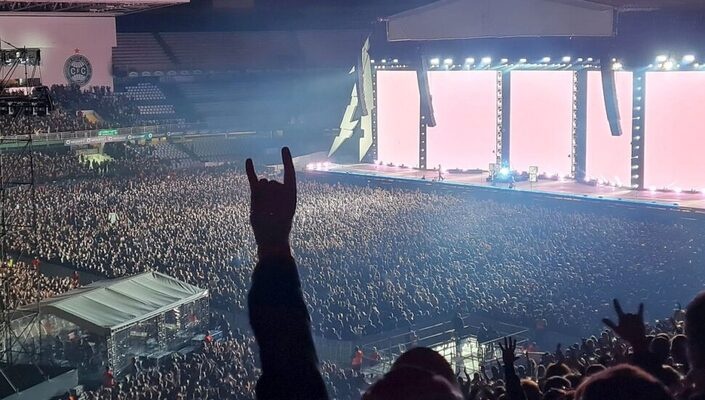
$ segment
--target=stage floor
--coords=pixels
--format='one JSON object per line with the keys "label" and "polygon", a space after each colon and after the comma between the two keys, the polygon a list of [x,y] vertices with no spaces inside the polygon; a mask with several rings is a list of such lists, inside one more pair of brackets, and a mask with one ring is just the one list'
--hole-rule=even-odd
{"label": "stage floor", "polygon": [[[578,183],[570,180],[558,181],[542,180],[537,183],[519,182],[515,184],[515,189],[508,189],[508,184],[504,183],[494,186],[486,180],[488,176],[487,172],[481,173],[445,173],[442,184],[480,187],[501,190],[514,190],[570,197],[588,198],[600,200],[674,208],[690,211],[705,213],[705,193],[687,193],[639,191],[602,185],[596,186]],[[366,176],[417,181],[422,180],[431,181],[438,177],[436,171],[424,171],[406,168],[383,166],[368,164],[353,164],[349,165],[331,164],[319,169],[324,172]]]}

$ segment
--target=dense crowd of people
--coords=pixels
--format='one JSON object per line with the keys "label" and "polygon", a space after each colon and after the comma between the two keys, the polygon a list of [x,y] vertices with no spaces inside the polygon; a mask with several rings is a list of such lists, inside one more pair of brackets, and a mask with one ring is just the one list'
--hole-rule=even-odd
{"label": "dense crowd of people", "polygon": [[[0,132],[4,135],[14,135],[32,133],[68,132],[141,125],[151,122],[143,120],[137,108],[131,100],[125,95],[113,92],[109,87],[90,87],[84,90],[75,85],[54,85],[47,91],[52,110],[40,115],[29,115],[22,113],[15,115],[0,115]],[[100,118],[88,118],[83,112],[89,110],[95,112]]]}
{"label": "dense crowd of people", "polygon": [[32,263],[28,263],[24,261],[17,261],[13,258],[9,258],[0,265],[0,303],[6,303],[1,305],[0,309],[9,309],[13,310],[25,305],[65,292],[74,288],[78,287],[79,283],[76,276],[68,277],[49,277],[42,273],[38,267],[37,262]]}
{"label": "dense crowd of people", "polygon": [[[705,244],[696,227],[676,221],[648,220],[627,215],[603,214],[598,210],[576,210],[548,205],[475,199],[465,194],[325,183],[310,180],[300,184],[300,206],[293,238],[300,262],[306,299],[311,308],[314,330],[325,337],[352,340],[360,336],[411,325],[422,320],[443,318],[458,311],[483,314],[504,321],[582,333],[593,331],[597,317],[609,311],[604,297],[623,295],[645,301],[655,313],[666,314],[676,300],[683,301],[697,291],[703,273],[697,262]],[[133,175],[99,180],[78,180],[37,187],[37,228],[34,241],[21,234],[12,239],[11,249],[25,254],[35,253],[46,260],[111,277],[155,269],[210,289],[215,303],[237,312],[245,309],[244,295],[254,257],[247,225],[247,199],[242,172],[230,168],[153,174],[146,178]],[[113,223],[107,219],[112,212],[118,217]],[[619,282],[633,282],[626,289]]]}
{"label": "dense crowd of people", "polygon": [[[653,316],[667,315],[677,301],[685,302],[700,290],[704,273],[700,267],[705,238],[697,224],[671,217],[657,218],[641,214],[546,202],[523,202],[495,199],[480,199],[458,191],[365,185],[304,179],[298,185],[299,201],[291,243],[295,251],[314,334],[333,339],[355,340],[366,335],[450,317],[458,312],[480,314],[499,320],[584,335],[596,332],[600,317],[610,313],[609,298],[617,296],[646,303]],[[210,289],[213,307],[236,312],[245,311],[256,253],[249,225],[247,181],[241,169],[230,166],[206,169],[173,170],[158,161],[148,149],[127,146],[111,169],[85,165],[85,160],[73,154],[36,154],[41,184],[36,189],[36,233],[18,232],[10,238],[10,251],[112,278],[153,269]],[[206,347],[192,355],[174,359],[166,368],[147,369],[125,381],[88,394],[90,399],[165,398],[252,398],[257,371],[251,339],[236,337]],[[527,399],[563,399],[573,389],[589,375],[628,358],[627,344],[607,331],[580,344],[536,357],[528,357],[516,366],[519,377],[530,379],[521,384],[546,395]],[[41,297],[65,291],[77,285],[69,278],[46,278],[30,267],[2,267],[13,282],[14,307],[37,299],[33,287],[44,287]],[[467,399],[500,399],[507,389],[502,367],[489,368],[482,374],[458,379]],[[668,342],[668,363],[676,373],[686,373],[680,339],[682,314],[651,328],[650,342],[662,347]],[[366,383],[361,374],[326,363],[321,367],[332,398],[358,398]]]}

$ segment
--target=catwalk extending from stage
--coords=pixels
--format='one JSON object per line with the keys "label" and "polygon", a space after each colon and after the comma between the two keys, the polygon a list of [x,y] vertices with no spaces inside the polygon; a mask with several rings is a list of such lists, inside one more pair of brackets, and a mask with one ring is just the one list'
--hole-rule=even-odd
{"label": "catwalk extending from stage", "polygon": [[[442,175],[443,179],[441,184],[483,188],[493,190],[515,190],[571,198],[589,199],[656,207],[679,209],[685,211],[705,213],[705,193],[646,191],[637,191],[629,189],[602,185],[592,185],[580,183],[570,180],[540,180],[536,183],[524,182],[516,182],[513,189],[506,183],[493,184],[487,181],[488,173],[446,173]],[[438,172],[431,170],[426,171],[410,168],[394,167],[369,164],[356,164],[346,165],[325,163],[313,167],[316,171],[337,174],[345,174],[410,181],[438,181]]]}

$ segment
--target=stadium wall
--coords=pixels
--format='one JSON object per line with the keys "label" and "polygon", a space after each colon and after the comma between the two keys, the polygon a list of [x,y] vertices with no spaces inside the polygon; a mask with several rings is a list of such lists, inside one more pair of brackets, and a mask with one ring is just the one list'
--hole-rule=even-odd
{"label": "stadium wall", "polygon": [[[0,39],[17,47],[39,48],[42,52],[41,75],[43,84],[47,85],[71,83],[67,77],[66,64],[71,56],[79,55],[86,58],[76,57],[72,58],[73,70],[73,79],[87,86],[113,86],[112,67],[112,48],[116,46],[116,29],[114,17],[88,17],[74,16],[68,17],[46,16],[6,16],[0,16]],[[23,78],[25,74],[24,68],[18,68],[12,78]],[[83,75],[81,66],[85,66],[85,59],[90,65],[90,73]],[[7,44],[2,43],[2,49],[10,48]],[[28,75],[32,78],[32,69],[28,68]],[[40,76],[38,70],[34,77]]]}

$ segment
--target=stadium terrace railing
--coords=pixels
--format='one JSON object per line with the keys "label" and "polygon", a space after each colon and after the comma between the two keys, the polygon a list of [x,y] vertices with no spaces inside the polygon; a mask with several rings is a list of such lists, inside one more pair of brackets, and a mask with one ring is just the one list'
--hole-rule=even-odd
{"label": "stadium terrace railing", "polygon": [[[174,124],[152,125],[128,127],[108,129],[101,129],[77,131],[53,132],[42,132],[31,134],[33,141],[38,142],[53,142],[64,141],[73,139],[92,138],[102,137],[102,138],[135,136],[136,140],[141,135],[146,135],[151,134],[156,137],[174,136],[192,134],[225,133],[229,133],[222,131],[214,131],[208,128],[207,124],[203,123],[185,123],[183,124]],[[0,130],[3,141],[24,140],[28,140],[30,135],[26,134],[20,135],[2,135]],[[108,138],[103,141],[110,141]]]}

